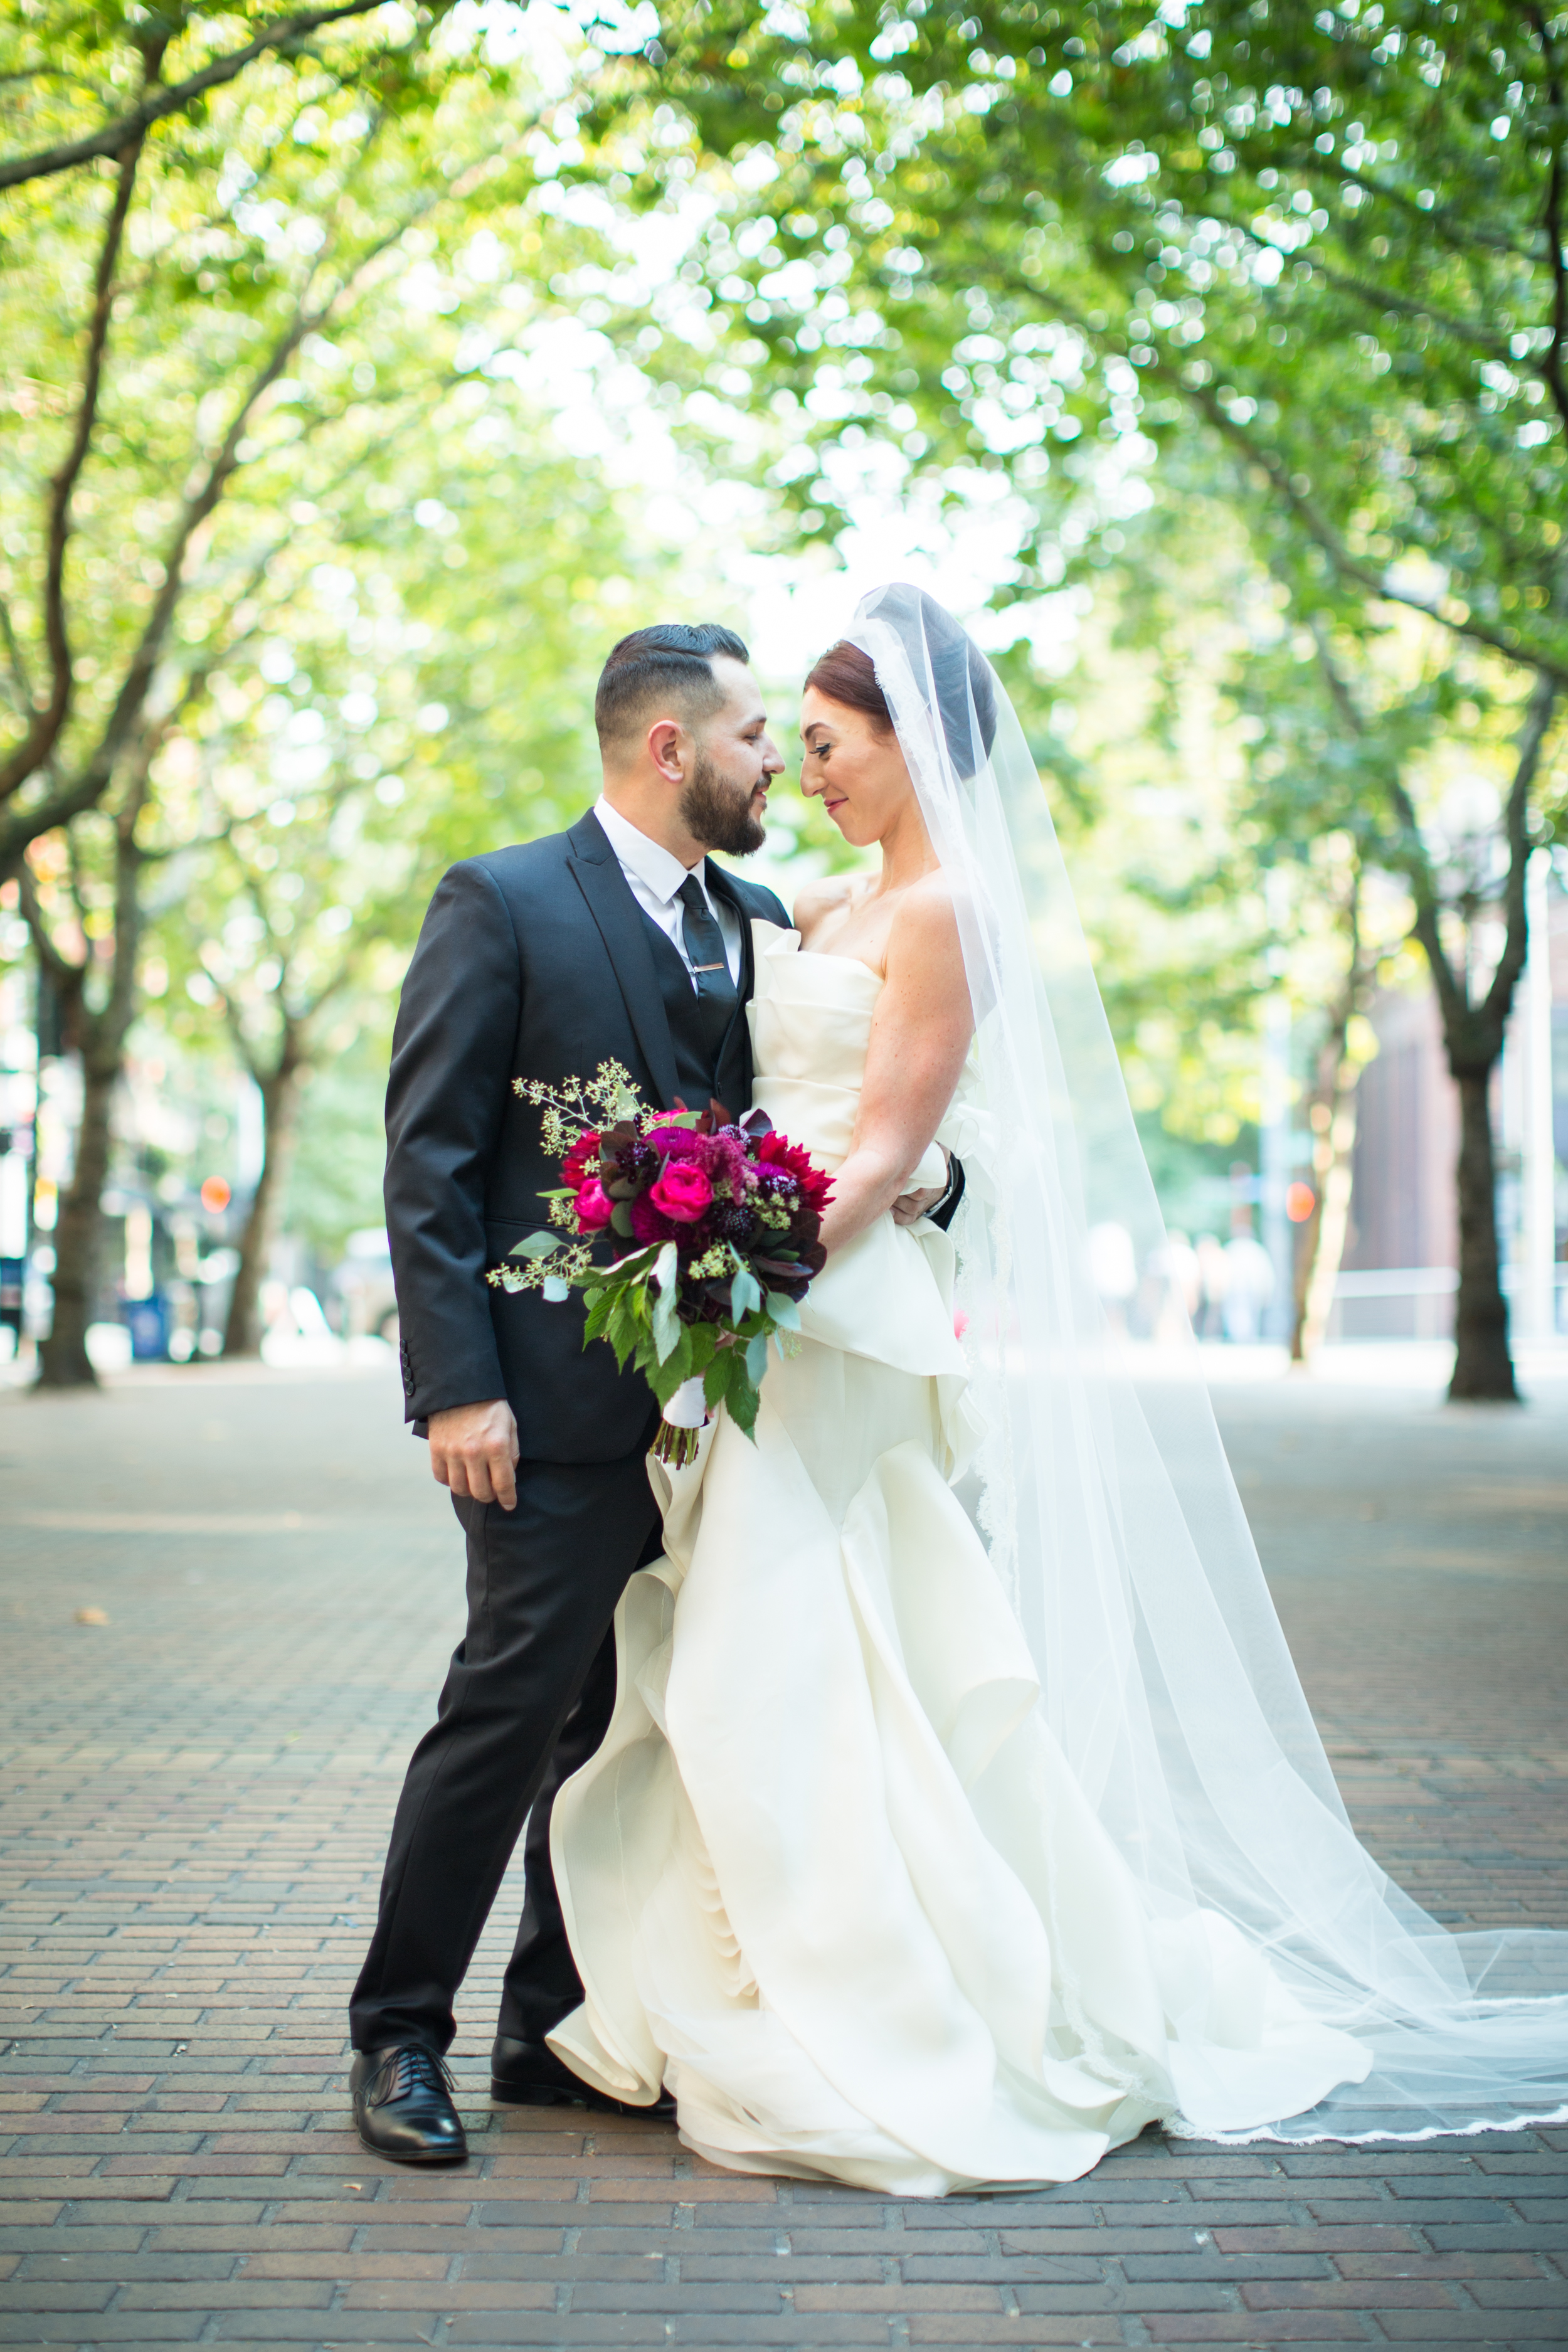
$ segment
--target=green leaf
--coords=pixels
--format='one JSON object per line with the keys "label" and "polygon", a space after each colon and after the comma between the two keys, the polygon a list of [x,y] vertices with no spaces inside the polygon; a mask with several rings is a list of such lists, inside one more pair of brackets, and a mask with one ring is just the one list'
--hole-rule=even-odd
{"label": "green leaf", "polygon": [[738,1266],[731,1285],[731,1319],[738,1328],[747,1314],[761,1304],[763,1299],[763,1289],[748,1268]]}
{"label": "green leaf", "polygon": [[507,1253],[508,1256],[537,1260],[548,1255],[562,1244],[563,1237],[560,1233],[553,1234],[540,1230],[527,1236]]}
{"label": "green leaf", "polygon": [[628,1358],[642,1340],[642,1335],[630,1302],[624,1293],[615,1298],[605,1318],[602,1334],[614,1348],[620,1367],[624,1370]]}
{"label": "green leaf", "polygon": [[784,1328],[797,1332],[801,1329],[798,1308],[795,1301],[786,1294],[770,1289],[766,1297],[766,1310],[774,1324]]}
{"label": "green leaf", "polygon": [[618,1303],[613,1291],[602,1288],[586,1294],[588,1303],[585,1322],[584,1341],[604,1337]]}
{"label": "green leaf", "polygon": [[692,1337],[690,1328],[678,1323],[676,1342],[664,1363],[664,1371],[670,1376],[671,1391],[692,1375],[695,1369],[693,1362]]}
{"label": "green leaf", "polygon": [[767,1366],[768,1334],[763,1331],[752,1338],[743,1352],[746,1374],[752,1384],[759,1389]]}
{"label": "green leaf", "polygon": [[615,1205],[611,1219],[611,1229],[623,1238],[631,1238],[634,1234],[627,1204],[618,1201]]}
{"label": "green leaf", "polygon": [[737,1357],[738,1377],[732,1378],[726,1391],[725,1404],[731,1417],[747,1438],[755,1444],[754,1430],[760,1402],[759,1391],[745,1375],[743,1365]]}

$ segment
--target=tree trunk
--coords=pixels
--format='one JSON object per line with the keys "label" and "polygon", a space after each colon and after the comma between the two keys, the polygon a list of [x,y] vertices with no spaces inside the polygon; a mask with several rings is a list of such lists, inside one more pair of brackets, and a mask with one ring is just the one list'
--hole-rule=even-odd
{"label": "tree trunk", "polygon": [[1459,1244],[1458,1289],[1456,1309],[1456,1360],[1449,1392],[1450,1401],[1519,1402],[1509,1346],[1508,1312],[1500,1280],[1496,1213],[1496,1177],[1489,1102],[1491,1064],[1455,1071],[1460,1098],[1461,1137],[1458,1166]]}
{"label": "tree trunk", "polygon": [[240,1264],[234,1279],[222,1351],[226,1358],[258,1356],[262,1337],[259,1294],[270,1260],[295,1147],[300,1098],[307,1068],[292,1040],[287,1041],[279,1068],[259,1081],[263,1100],[264,1158],[240,1244]]}
{"label": "tree trunk", "polygon": [[37,1384],[45,1388],[97,1385],[97,1376],[87,1351],[86,1333],[93,1314],[100,1275],[102,1219],[100,1202],[109,1171],[113,1097],[120,1067],[119,1053],[107,1054],[89,1048],[83,1057],[83,1108],[72,1180],[60,1206],[55,1235],[56,1265],[52,1282],[54,1307],[50,1335],[40,1346]]}
{"label": "tree trunk", "polygon": [[1348,1229],[1357,1121],[1357,1088],[1361,1066],[1348,1059],[1342,1064],[1331,1105],[1331,1124],[1314,1154],[1314,1172],[1318,1179],[1318,1194],[1296,1276],[1296,1315],[1290,1350],[1292,1362],[1309,1364],[1321,1345],[1332,1304]]}
{"label": "tree trunk", "polygon": [[1331,1307],[1347,1230],[1357,1118],[1357,1087],[1362,1066],[1350,1050],[1350,1036],[1371,978],[1363,952],[1361,925],[1362,880],[1359,868],[1353,870],[1344,909],[1347,953],[1344,978],[1319,1056],[1310,1111],[1315,1135],[1313,1160],[1316,1198],[1294,1266],[1294,1314],[1290,1343],[1290,1362],[1307,1366],[1321,1343]]}

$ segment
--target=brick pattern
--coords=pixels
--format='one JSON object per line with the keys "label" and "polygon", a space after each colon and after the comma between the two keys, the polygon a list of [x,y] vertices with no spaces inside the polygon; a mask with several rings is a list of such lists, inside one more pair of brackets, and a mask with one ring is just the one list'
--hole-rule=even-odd
{"label": "brick pattern", "polygon": [[[446,1507],[397,1426],[396,1379],[291,1381],[219,1370],[130,1379],[101,1399],[0,1398],[0,1623],[7,1662],[0,1750],[5,1793],[0,1871],[0,2344],[531,2347],[1568,2345],[1568,2127],[1391,2148],[1209,2149],[1147,2136],[1079,2183],[1037,2194],[926,2203],[715,2172],[657,2122],[489,2108],[483,2063],[519,1888],[509,1883],[464,1996],[456,2062],[475,2155],[464,2169],[420,2174],[378,2163],[348,2129],[342,2004],[365,1943],[390,1805],[452,1636],[461,1560]],[[1220,1400],[1279,1599],[1359,1825],[1385,1862],[1450,1918],[1561,1921],[1568,1900],[1563,1839],[1564,1413],[1443,1420],[1410,1401],[1279,1387]]]}

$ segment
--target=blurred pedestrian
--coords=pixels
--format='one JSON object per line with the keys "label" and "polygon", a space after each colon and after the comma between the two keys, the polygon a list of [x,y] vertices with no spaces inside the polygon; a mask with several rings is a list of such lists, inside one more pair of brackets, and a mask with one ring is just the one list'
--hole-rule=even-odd
{"label": "blurred pedestrian", "polygon": [[1091,1276],[1112,1329],[1126,1331],[1128,1307],[1138,1288],[1137,1259],[1131,1235],[1121,1223],[1106,1221],[1090,1227],[1088,1238]]}
{"label": "blurred pedestrian", "polygon": [[1165,1344],[1176,1343],[1196,1326],[1202,1297],[1201,1263],[1186,1234],[1173,1230],[1150,1255],[1146,1270],[1150,1286],[1150,1328],[1155,1339]]}
{"label": "blurred pedestrian", "polygon": [[1232,1235],[1225,1249],[1226,1280],[1223,1313],[1225,1338],[1236,1344],[1254,1344],[1261,1335],[1262,1317],[1275,1291],[1275,1271],[1269,1255],[1252,1233],[1252,1209],[1239,1204],[1232,1213]]}
{"label": "blurred pedestrian", "polygon": [[1200,1339],[1217,1341],[1224,1337],[1224,1304],[1228,1277],[1228,1269],[1225,1248],[1214,1234],[1200,1234],[1194,1248],[1200,1290],[1199,1307],[1196,1327]]}

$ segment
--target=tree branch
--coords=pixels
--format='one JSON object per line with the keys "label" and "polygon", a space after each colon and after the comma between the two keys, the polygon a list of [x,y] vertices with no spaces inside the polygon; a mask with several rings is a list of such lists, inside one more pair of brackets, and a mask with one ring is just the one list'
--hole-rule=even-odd
{"label": "tree branch", "polygon": [[85,979],[86,962],[79,965],[61,954],[51,937],[37,892],[36,881],[30,867],[24,861],[18,872],[19,903],[41,965],[54,988],[68,998],[74,998]]}
{"label": "tree branch", "polygon": [[[140,720],[175,608],[183,590],[182,567],[193,535],[216,507],[238,462],[238,447],[258,400],[282,374],[298,344],[320,324],[327,310],[306,311],[301,302],[241,400],[223,442],[199,486],[187,496],[164,558],[164,577],[97,747],[73,785],[58,796],[49,814],[49,824],[63,821],[59,810],[71,814],[92,805],[108,787],[117,762]],[[30,812],[22,821],[32,824],[32,835],[47,828],[40,812]],[[0,833],[0,868],[4,862],[4,835]]]}
{"label": "tree branch", "polygon": [[165,553],[163,580],[97,747],[71,784],[0,824],[0,881],[9,877],[28,842],[97,803],[110,783],[117,764],[140,722],[176,606],[185,585],[183,570],[194,536],[217,506],[240,461],[239,447],[258,403],[282,374],[303,340],[349,311],[365,291],[376,265],[415,226],[441,205],[461,201],[496,159],[518,152],[520,131],[491,148],[449,183],[438,186],[362,251],[334,289],[312,309],[306,309],[305,295],[321,266],[316,261],[286,329],[247,389],[216,455],[209,460],[199,486],[187,495]]}
{"label": "tree branch", "polygon": [[73,435],[61,466],[51,478],[47,513],[47,556],[44,598],[44,625],[50,667],[50,695],[42,710],[35,709],[22,742],[0,767],[0,801],[7,797],[33,774],[52,749],[68,715],[73,687],[73,669],[64,607],[64,564],[71,527],[71,499],[89,446],[95,422],[114,291],[114,278],[141,152],[139,137],[121,152],[114,195],[99,255],[81,389]]}
{"label": "tree branch", "polygon": [[[1398,295],[1387,289],[1367,283],[1328,268],[1320,258],[1313,258],[1312,268],[1330,286],[1374,310],[1425,320],[1456,341],[1505,355],[1510,354],[1511,336],[1439,310],[1431,303]],[[1253,237],[1249,240],[1259,249],[1279,250],[1265,239]]]}
{"label": "tree branch", "polygon": [[1408,194],[1359,171],[1349,169],[1337,158],[1323,156],[1310,148],[1300,159],[1298,167],[1305,175],[1331,180],[1338,186],[1353,185],[1407,214],[1427,234],[1435,226],[1441,226],[1456,248],[1464,248],[1530,261],[1541,257],[1502,232],[1475,227],[1453,206],[1421,207]]}
{"label": "tree branch", "polygon": [[129,113],[82,139],[0,163],[0,190],[62,172],[100,157],[119,152],[129,141],[140,144],[153,123],[187,108],[194,99],[233,79],[261,54],[302,40],[320,27],[369,14],[382,0],[341,0],[337,6],[315,9],[267,24],[251,42],[215,61],[182,82],[163,89]]}
{"label": "tree branch", "polygon": [[1509,853],[1509,870],[1504,894],[1506,922],[1504,947],[1480,1009],[1485,1019],[1500,1024],[1506,1020],[1528,950],[1528,924],[1526,908],[1526,874],[1532,845],[1530,836],[1529,804],[1560,690],[1552,678],[1542,677],[1530,696],[1517,741],[1516,768],[1504,812],[1504,829]]}
{"label": "tree branch", "polygon": [[150,747],[127,791],[124,801],[115,816],[115,875],[114,949],[110,997],[104,1012],[107,1033],[118,1042],[129,1025],[135,993],[135,968],[141,931],[141,868],[146,858],[135,841],[137,824],[148,797],[153,751]]}
{"label": "tree branch", "polygon": [[[1438,604],[1394,585],[1385,573],[1357,559],[1310,496],[1294,487],[1290,464],[1277,449],[1258,440],[1229,414],[1209,387],[1191,385],[1169,359],[1159,354],[1140,372],[1161,379],[1268,477],[1270,485],[1342,578],[1379,600],[1417,612],[1464,640],[1488,646],[1511,661],[1568,688],[1568,657],[1479,620],[1466,607],[1462,619]],[[1073,328],[1091,347],[1117,349],[1123,357],[1132,338],[1093,330],[1073,307],[1026,278],[1001,275],[1000,285]],[[935,283],[942,273],[932,270],[930,278]]]}
{"label": "tree branch", "polygon": [[31,712],[33,696],[25,652],[16,635],[8,603],[0,595],[0,641],[4,646],[7,666],[13,684],[17,709],[24,714]]}
{"label": "tree branch", "polygon": [[47,799],[0,814],[0,882],[19,875],[26,849],[34,840],[66,824],[94,805],[101,796],[103,783],[90,768],[68,785],[56,789]]}
{"label": "tree branch", "polygon": [[[1409,881],[1415,908],[1415,933],[1427,957],[1439,1001],[1456,1014],[1468,1008],[1465,992],[1441,939],[1440,908],[1426,848],[1411,796],[1396,769],[1391,773],[1388,787],[1400,835],[1403,867]],[[1364,740],[1369,731],[1365,717],[1335,656],[1321,615],[1313,615],[1309,625],[1314,641],[1320,669],[1342,723],[1354,738]]]}
{"label": "tree branch", "polygon": [[1437,603],[1395,586],[1387,574],[1356,558],[1310,495],[1295,488],[1289,466],[1279,452],[1258,441],[1231,416],[1208,387],[1183,385],[1179,373],[1166,362],[1157,362],[1156,366],[1219,433],[1265,472],[1272,488],[1329,560],[1339,577],[1383,601],[1417,612],[1464,640],[1487,646],[1510,660],[1568,687],[1568,657],[1524,642],[1518,635],[1477,619],[1467,605],[1462,619]]}

